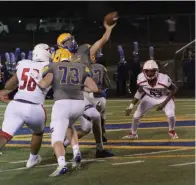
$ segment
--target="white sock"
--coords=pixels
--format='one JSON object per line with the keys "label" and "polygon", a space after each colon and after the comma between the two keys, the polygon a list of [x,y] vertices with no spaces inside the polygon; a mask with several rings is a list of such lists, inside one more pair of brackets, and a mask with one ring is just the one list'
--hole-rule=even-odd
{"label": "white sock", "polygon": [[32,160],[36,160],[37,157],[38,156],[30,153],[29,159]]}
{"label": "white sock", "polygon": [[103,143],[96,143],[97,150],[101,151],[105,150],[104,149]]}
{"label": "white sock", "polygon": [[175,124],[176,122],[175,117],[169,117],[168,119],[169,131],[176,129],[175,128]]}
{"label": "white sock", "polygon": [[132,134],[136,134],[137,133],[137,129],[140,122],[139,119],[133,118],[132,124],[132,128],[131,131],[132,129]]}
{"label": "white sock", "polygon": [[65,160],[65,156],[62,156],[58,157],[58,162],[59,166],[65,166],[66,164]]}
{"label": "white sock", "polygon": [[67,147],[70,143],[71,142],[67,139],[65,140],[64,141],[64,146]]}
{"label": "white sock", "polygon": [[76,144],[72,146],[74,158],[78,153],[80,153],[79,145],[77,144]]}

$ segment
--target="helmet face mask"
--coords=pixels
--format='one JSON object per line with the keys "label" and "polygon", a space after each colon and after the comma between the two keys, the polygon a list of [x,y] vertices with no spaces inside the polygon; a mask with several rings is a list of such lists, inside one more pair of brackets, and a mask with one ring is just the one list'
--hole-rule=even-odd
{"label": "helmet face mask", "polygon": [[70,34],[69,33],[66,33],[62,34],[58,37],[57,42],[57,43],[59,47],[59,48],[63,48],[68,50],[73,53],[77,51],[78,47],[78,46],[77,42],[76,42],[74,37]]}
{"label": "helmet face mask", "polygon": [[147,70],[148,69],[144,70],[143,69],[144,74],[148,81],[149,80],[153,80],[157,78],[158,74],[158,70],[157,69],[153,69]]}
{"label": "helmet face mask", "polygon": [[65,49],[67,49],[71,52],[76,52],[78,48],[77,42],[75,41],[74,37],[71,37],[69,38],[64,41],[63,41],[61,46]]}
{"label": "helmet face mask", "polygon": [[147,61],[146,61],[143,67],[143,72],[147,80],[151,80],[149,81],[156,79],[158,77],[158,73],[159,69],[157,63],[153,60],[149,60]]}

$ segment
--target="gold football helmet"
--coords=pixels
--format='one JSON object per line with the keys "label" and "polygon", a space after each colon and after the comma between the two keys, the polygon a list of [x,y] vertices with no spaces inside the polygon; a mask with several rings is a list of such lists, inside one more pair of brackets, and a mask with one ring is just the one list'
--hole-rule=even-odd
{"label": "gold football helmet", "polygon": [[68,50],[73,53],[75,53],[77,51],[78,47],[78,45],[73,36],[69,33],[64,33],[60,35],[57,40],[57,44],[59,48],[63,48]]}

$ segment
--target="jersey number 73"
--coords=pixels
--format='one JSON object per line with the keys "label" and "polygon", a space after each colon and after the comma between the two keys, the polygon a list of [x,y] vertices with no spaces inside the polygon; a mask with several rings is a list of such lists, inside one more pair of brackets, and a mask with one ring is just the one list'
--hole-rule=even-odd
{"label": "jersey number 73", "polygon": [[[62,71],[62,76],[60,82],[62,84],[67,84],[78,85],[80,81],[79,76],[80,72],[79,74],[79,69],[77,68],[71,67],[69,68],[65,66],[59,66],[59,70]],[[68,80],[68,73],[70,74],[70,78]]]}

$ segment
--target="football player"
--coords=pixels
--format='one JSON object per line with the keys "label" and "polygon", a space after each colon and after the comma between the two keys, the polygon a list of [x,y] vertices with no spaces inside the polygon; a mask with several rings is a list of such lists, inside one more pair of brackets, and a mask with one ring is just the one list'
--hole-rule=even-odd
{"label": "football player", "polygon": [[[65,149],[63,143],[66,136],[71,142],[73,147],[73,164],[77,166],[80,165],[81,159],[81,154],[79,149],[78,138],[73,127],[75,122],[81,117],[84,112],[85,105],[84,104],[84,97],[82,89],[84,87],[86,91],[97,92],[98,90],[97,86],[94,81],[89,75],[89,70],[84,64],[76,62],[70,62],[69,54],[65,51],[61,53],[61,60],[57,63],[52,63],[49,65],[49,69],[46,75],[41,81],[37,80],[36,75],[32,74],[37,83],[41,89],[48,88],[51,84],[54,92],[54,100],[55,102],[52,109],[51,118],[50,128],[51,132],[51,140],[59,166],[57,168],[50,176],[57,176],[62,175],[68,172],[67,164],[65,160]],[[68,134],[67,133],[68,127],[72,128],[73,132]]]}
{"label": "football player", "polygon": [[53,57],[53,62],[58,62],[60,58],[61,52],[61,50],[65,49],[70,52],[70,54],[78,60],[78,57],[81,58],[81,62],[82,62],[87,65],[90,65],[92,61],[93,63],[95,60],[95,56],[96,54],[103,46],[109,39],[112,31],[116,24],[109,26],[104,20],[104,26],[106,30],[102,37],[102,38],[97,41],[92,45],[85,44],[80,46],[79,47],[74,37],[69,33],[64,33],[59,36],[57,40],[57,46],[60,48],[53,54],[52,59]]}
{"label": "football player", "polygon": [[[96,155],[97,158],[107,157],[111,157],[115,155],[111,151],[105,150],[104,149],[103,142],[107,142],[107,138],[105,136],[105,117],[106,98],[105,100],[106,95],[105,88],[111,88],[111,84],[109,79],[107,75],[107,71],[105,67],[103,65],[96,63],[91,63],[90,67],[94,81],[95,81],[99,89],[99,92],[90,95],[90,99],[88,94],[84,92],[85,96],[85,111],[82,117],[80,118],[81,126],[80,130],[78,130],[78,137],[81,138],[85,135],[89,133],[92,129],[93,127],[93,131],[95,138],[97,148]],[[96,102],[100,102],[99,108],[99,112],[97,111],[95,105],[98,103]],[[95,56],[95,61],[97,61],[97,53]],[[65,147],[67,141],[65,141]]]}
{"label": "football player", "polygon": [[18,62],[17,69],[16,73],[9,79],[5,85],[5,89],[0,92],[0,97],[1,101],[4,101],[4,96],[8,94],[17,88],[18,88],[18,92],[14,95],[14,100],[10,101],[5,111],[4,118],[2,125],[2,129],[0,132],[0,149],[2,149],[13,137],[18,130],[25,124],[30,128],[32,132],[31,149],[30,155],[26,165],[27,168],[30,168],[38,164],[41,160],[41,158],[38,154],[41,146],[43,134],[46,118],[46,112],[43,106],[44,102],[48,89],[41,90],[36,84],[36,83],[30,74],[33,70],[40,74],[40,79],[42,78],[42,74],[45,65],[49,64],[49,59],[51,55],[48,44],[39,44],[34,47],[33,54],[33,60],[28,60],[24,59]]}
{"label": "football player", "polygon": [[[77,62],[79,61],[84,64],[90,68],[91,63],[93,63],[96,61],[95,58],[96,53],[98,52],[109,39],[113,28],[114,28],[116,24],[110,26],[105,22],[104,21],[104,25],[106,29],[106,30],[101,39],[100,39],[91,46],[91,45],[87,44],[81,45],[79,48],[74,38],[70,33],[64,33],[59,36],[57,40],[57,44],[59,48],[53,55],[53,62],[59,62],[61,55],[62,51],[65,50],[71,54],[72,58],[72,62]],[[114,155],[114,154],[106,150],[104,150],[102,137],[101,126],[101,121],[100,114],[96,109],[93,104],[96,104],[97,108],[100,104],[100,102],[89,96],[89,94],[84,92],[85,109],[84,116],[80,118],[81,124],[81,129],[78,133],[78,138],[82,137],[91,131],[91,124],[86,125],[87,121],[85,120],[88,120],[88,122],[93,122],[93,129],[95,137],[97,149],[96,153],[96,157],[109,157]],[[65,144],[66,147],[69,143],[69,140],[66,140],[64,144]]]}
{"label": "football player", "polygon": [[[91,70],[93,75],[93,79],[94,79],[101,93],[94,93],[95,100],[99,101],[101,103],[100,106],[101,121],[102,133],[102,138],[103,142],[107,142],[107,139],[105,133],[105,129],[106,111],[105,113],[106,105],[106,96],[108,88],[111,88],[111,83],[107,74],[107,70],[103,65],[96,62],[91,64]],[[98,52],[96,56],[96,60],[97,62],[99,57],[100,59],[100,56]]]}
{"label": "football player", "polygon": [[143,72],[138,75],[137,79],[137,83],[139,87],[130,106],[126,109],[125,113],[127,116],[130,115],[131,111],[136,103],[141,99],[141,102],[137,108],[133,116],[131,133],[128,135],[123,137],[123,139],[136,139],[138,138],[137,131],[138,126],[140,122],[140,118],[143,117],[144,114],[155,106],[157,106],[157,111],[163,110],[168,118],[169,132],[169,136],[173,139],[177,139],[178,137],[177,133],[175,131],[175,106],[174,102],[172,98],[176,92],[177,91],[177,87],[173,84],[169,76],[165,74],[159,73],[159,69],[157,63],[153,60],[149,60],[144,63],[143,70]]}
{"label": "football player", "polygon": [[[96,158],[111,157],[115,155],[110,151],[104,149],[102,136],[101,121],[104,121],[105,115],[105,109],[106,101],[104,97],[106,96],[103,87],[106,83],[107,87],[111,86],[109,79],[106,73],[106,69],[100,64],[94,65],[93,67],[91,66],[95,63],[91,63],[91,65],[89,65],[90,70],[91,68],[91,73],[97,85],[99,85],[99,93],[96,94],[98,98],[94,98],[93,94],[92,93],[89,97],[89,93],[85,92],[84,93],[85,110],[83,115],[79,120],[81,124],[81,128],[77,130],[78,136],[79,139],[83,137],[89,133],[92,129],[93,127],[93,131],[95,138],[97,151],[96,149]],[[68,144],[69,146],[70,142],[67,138],[64,143],[65,148]],[[98,103],[100,103],[99,105],[99,109],[101,112],[101,117],[100,114],[96,108]],[[95,62],[96,60],[97,56],[96,58],[95,56]],[[105,131],[104,127],[103,125],[103,128]],[[80,59],[83,60],[83,58]],[[95,75],[92,74],[94,73]]]}

